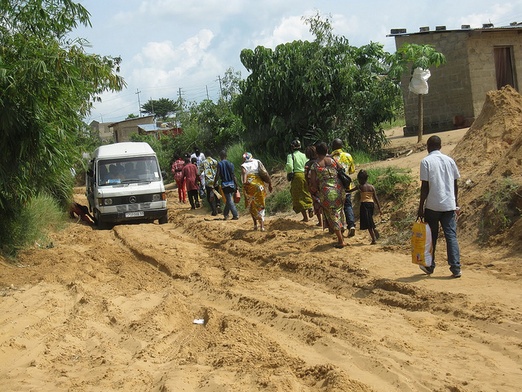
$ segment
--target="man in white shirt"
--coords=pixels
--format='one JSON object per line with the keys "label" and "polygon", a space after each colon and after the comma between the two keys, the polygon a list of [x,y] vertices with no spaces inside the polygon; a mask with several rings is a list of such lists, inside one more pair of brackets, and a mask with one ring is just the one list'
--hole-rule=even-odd
{"label": "man in white shirt", "polygon": [[194,153],[192,153],[190,157],[191,161],[194,157],[196,159],[196,163],[195,163],[198,169],[200,180],[200,186],[198,191],[199,195],[202,200],[205,198],[206,191],[205,190],[205,178],[204,174],[200,173],[201,167],[202,162],[206,159],[205,155],[202,151],[201,153],[199,149],[196,145],[194,148]]}
{"label": "man in white shirt", "polygon": [[419,266],[428,275],[433,273],[435,266],[435,252],[439,229],[439,222],[443,229],[447,245],[447,258],[453,278],[461,278],[460,252],[456,232],[457,227],[456,218],[458,211],[458,186],[457,181],[460,176],[457,166],[454,160],[448,156],[441,153],[441,139],[437,136],[431,136],[427,142],[427,148],[429,155],[421,160],[420,169],[421,190],[418,217],[424,220],[430,226],[433,246],[433,264],[429,267]]}

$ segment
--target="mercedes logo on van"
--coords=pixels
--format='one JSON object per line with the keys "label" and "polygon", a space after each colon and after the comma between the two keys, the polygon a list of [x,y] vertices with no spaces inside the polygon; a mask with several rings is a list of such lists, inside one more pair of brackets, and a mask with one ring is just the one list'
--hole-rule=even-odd
{"label": "mercedes logo on van", "polygon": [[129,202],[132,204],[136,203],[136,196],[133,196],[129,197]]}

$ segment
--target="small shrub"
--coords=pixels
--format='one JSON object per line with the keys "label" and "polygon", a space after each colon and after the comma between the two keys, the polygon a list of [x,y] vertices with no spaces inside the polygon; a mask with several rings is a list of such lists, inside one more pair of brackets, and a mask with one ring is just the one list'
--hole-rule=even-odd
{"label": "small shrub", "polygon": [[410,170],[396,167],[386,167],[384,168],[372,168],[367,170],[369,177],[368,182],[375,186],[379,198],[398,203],[404,202],[411,194],[413,190],[411,186],[413,180]]}
{"label": "small shrub", "polygon": [[268,196],[266,200],[266,209],[268,214],[274,214],[280,212],[287,212],[291,210],[292,206],[292,200],[289,187],[286,187],[281,190],[273,193]]}
{"label": "small shrub", "polygon": [[360,165],[372,162],[378,160],[373,155],[367,152],[359,151],[355,151],[350,153],[356,165]]}
{"label": "small shrub", "polygon": [[32,198],[28,203],[10,224],[11,229],[8,237],[2,239],[3,247],[3,252],[10,256],[14,256],[18,250],[37,244],[40,246],[49,244],[48,236],[51,231],[57,230],[63,227],[66,221],[65,215],[58,202],[52,197],[46,194],[41,194]]}
{"label": "small shrub", "polygon": [[516,205],[516,200],[521,187],[510,178],[505,178],[497,185],[493,184],[480,199],[480,202],[483,206],[483,213],[484,217],[481,221],[479,229],[479,238],[481,242],[487,241],[492,234],[505,231],[521,216],[521,210]]}

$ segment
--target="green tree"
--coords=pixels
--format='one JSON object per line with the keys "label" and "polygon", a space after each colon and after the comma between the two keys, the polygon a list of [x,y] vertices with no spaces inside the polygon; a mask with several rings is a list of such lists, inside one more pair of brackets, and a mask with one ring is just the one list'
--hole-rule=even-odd
{"label": "green tree", "polygon": [[157,100],[150,100],[141,106],[141,113],[155,114],[158,118],[165,119],[170,115],[176,113],[179,109],[178,104],[174,101],[168,98],[161,98]]}
{"label": "green tree", "polygon": [[182,127],[182,134],[164,141],[165,148],[169,150],[172,157],[181,155],[187,152],[191,152],[196,145],[205,153],[211,152],[217,155],[221,149],[226,148],[240,141],[244,133],[244,126],[240,118],[232,111],[232,107],[239,94],[240,74],[231,67],[226,70],[224,75],[220,77],[222,94],[218,101],[206,100],[188,103],[181,99],[178,102],[181,108],[176,114],[176,122]]}
{"label": "green tree", "polygon": [[370,151],[380,150],[385,142],[384,132],[378,127],[382,122],[392,120],[400,103],[400,90],[397,82],[386,75],[390,69],[389,56],[380,44],[372,43],[359,48],[351,46],[346,38],[333,35],[329,20],[316,15],[306,20],[315,38],[314,42],[296,41],[279,45],[274,50],[259,46],[255,50],[243,49],[239,59],[251,74],[240,84],[241,93],[234,104],[234,110],[242,119],[247,129],[247,138],[252,147],[260,145],[274,153],[283,155],[290,141],[296,137],[310,143],[320,140],[331,140],[336,136],[346,140],[352,148]]}
{"label": "green tree", "polygon": [[185,152],[192,151],[196,144],[203,152],[212,151],[216,154],[222,149],[240,140],[244,129],[241,119],[231,111],[231,104],[227,101],[221,99],[216,103],[210,100],[205,100],[199,103],[193,102],[177,117],[184,132],[175,138],[172,148],[174,153]]}
{"label": "green tree", "polygon": [[221,95],[220,99],[223,99],[230,102],[237,97],[240,91],[239,89],[239,85],[241,81],[241,71],[236,71],[231,67],[225,71],[224,76],[220,80]]}
{"label": "green tree", "polygon": [[[395,71],[397,78],[409,67],[411,67],[411,75],[417,67],[425,71],[434,66],[438,67],[446,62],[445,56],[441,53],[435,50],[434,46],[427,44],[423,45],[408,43],[401,46],[394,55]],[[423,105],[424,95],[422,94],[418,94],[418,116],[419,120],[418,129],[418,143],[422,142],[424,123]]]}
{"label": "green tree", "polygon": [[69,0],[0,0],[0,145],[2,150],[0,160],[0,245],[5,240],[11,220],[18,214],[31,197],[40,192],[48,192],[64,202],[70,197],[72,184],[70,169],[81,157],[76,141],[84,128],[82,120],[89,112],[93,101],[99,100],[99,94],[107,90],[121,90],[125,84],[122,78],[117,75],[121,59],[86,53],[84,49],[87,42],[82,39],[69,37],[71,31],[79,25],[90,25],[88,12],[82,5]]}

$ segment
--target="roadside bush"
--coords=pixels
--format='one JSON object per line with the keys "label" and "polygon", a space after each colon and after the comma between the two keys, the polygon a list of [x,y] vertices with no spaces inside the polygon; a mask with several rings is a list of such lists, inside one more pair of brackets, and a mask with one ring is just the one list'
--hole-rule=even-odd
{"label": "roadside bush", "polygon": [[28,203],[9,225],[10,230],[4,236],[0,242],[4,244],[2,252],[9,256],[15,256],[20,249],[35,245],[41,247],[47,247],[52,246],[48,236],[53,231],[61,229],[65,225],[66,217],[63,210],[58,203],[52,196],[45,194],[40,194],[30,199]]}
{"label": "roadside bush", "polygon": [[267,213],[272,214],[272,215],[279,212],[289,212],[292,208],[292,200],[289,187],[286,187],[281,190],[273,193],[268,196],[266,200],[266,207]]}
{"label": "roadside bush", "polygon": [[369,163],[377,160],[377,158],[371,154],[367,152],[361,151],[353,151],[355,152],[350,152],[350,154],[354,160],[354,161],[357,166],[360,165]]}
{"label": "roadside bush", "polygon": [[368,182],[375,187],[380,200],[385,201],[390,201],[395,202],[398,208],[411,195],[414,190],[411,186],[413,180],[410,170],[396,167],[386,167],[384,168],[372,168],[367,170],[369,177]]}
{"label": "roadside bush", "polygon": [[[389,217],[392,230],[382,239],[383,243],[392,244],[404,244],[408,242],[411,236],[411,226],[416,217],[417,209],[411,207],[411,202],[417,189],[414,185],[414,181],[409,170],[396,167],[386,167],[384,168],[372,168],[367,170],[369,177],[368,182],[375,186],[381,205]],[[360,200],[358,192],[353,203],[358,204]]]}
{"label": "roadside bush", "polygon": [[517,206],[519,203],[521,186],[515,182],[510,178],[502,178],[497,185],[493,185],[478,201],[482,208],[483,219],[479,222],[479,239],[482,243],[487,242],[492,235],[503,232],[513,225],[516,220],[520,218],[522,210]]}

